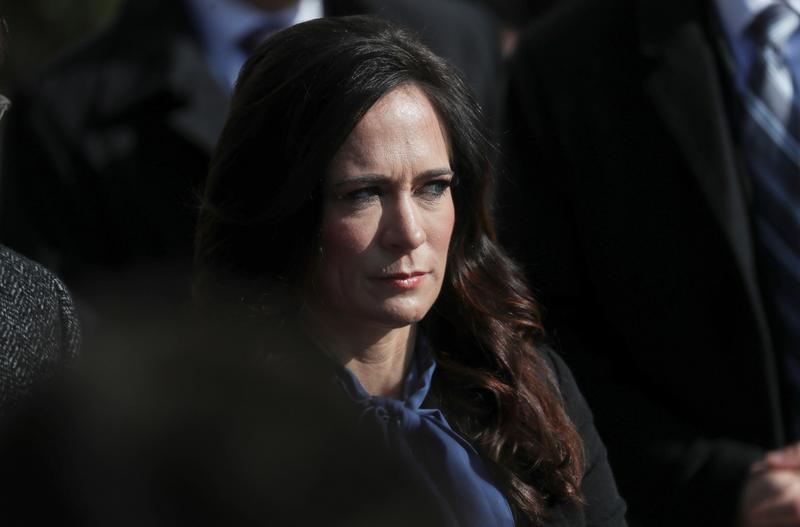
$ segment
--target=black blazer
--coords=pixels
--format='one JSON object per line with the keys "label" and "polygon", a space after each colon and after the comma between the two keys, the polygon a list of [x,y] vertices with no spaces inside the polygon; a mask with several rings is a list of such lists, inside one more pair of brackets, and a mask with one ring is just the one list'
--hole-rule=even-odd
{"label": "black blazer", "polygon": [[[565,409],[576,428],[584,444],[585,464],[581,489],[585,502],[584,506],[560,504],[552,508],[552,517],[547,523],[547,527],[621,527],[625,526],[626,505],[617,490],[613,474],[607,458],[606,448],[595,427],[592,413],[568,368],[559,356],[544,347],[542,351],[550,365],[560,391]],[[522,522],[518,527],[522,527],[526,524]]]}
{"label": "black blazer", "polygon": [[77,356],[80,338],[80,333],[71,298],[63,284],[51,273],[37,264],[0,245],[0,416],[8,413],[11,407],[37,382],[53,374]]}
{"label": "black blazer", "polygon": [[[209,70],[182,0],[129,0],[110,27],[68,52],[14,97],[14,112],[9,112],[0,183],[0,240],[58,272],[80,295],[97,288],[98,276],[142,267],[159,274],[174,273],[176,290],[187,291],[199,187],[205,179],[209,158],[227,114],[228,100]],[[411,26],[435,50],[462,70],[486,104],[491,104],[500,62],[496,23],[482,9],[453,0],[327,0],[324,5],[326,15],[372,13]]]}
{"label": "black blazer", "polygon": [[732,124],[735,107],[720,46],[712,31],[711,2],[636,0],[581,0],[566,4],[525,33],[511,69],[506,109],[512,178],[505,187],[501,207],[506,241],[525,266],[546,312],[546,322],[591,403],[634,525],[731,525],[748,466],[766,450],[785,441],[778,371],[754,264],[747,183],[741,168]]}

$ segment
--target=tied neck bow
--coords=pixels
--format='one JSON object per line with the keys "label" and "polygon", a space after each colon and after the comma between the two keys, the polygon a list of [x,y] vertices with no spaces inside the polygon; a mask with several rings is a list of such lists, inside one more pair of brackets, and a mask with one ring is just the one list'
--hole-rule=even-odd
{"label": "tied neck bow", "polygon": [[362,408],[361,424],[365,426],[377,426],[381,431],[388,447],[403,457],[441,505],[446,516],[450,518],[449,525],[461,527],[512,527],[514,523],[509,503],[492,482],[478,452],[449,426],[443,414],[437,409],[421,408],[429,390],[436,365],[433,355],[424,338],[419,338],[405,381],[402,399],[369,395],[351,371],[341,369],[340,381],[348,396]]}

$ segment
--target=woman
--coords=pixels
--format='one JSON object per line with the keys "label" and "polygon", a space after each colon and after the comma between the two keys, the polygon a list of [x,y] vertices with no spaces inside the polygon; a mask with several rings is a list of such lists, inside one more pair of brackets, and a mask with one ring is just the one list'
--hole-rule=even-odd
{"label": "woman", "polygon": [[564,364],[538,344],[542,334],[537,311],[519,271],[496,243],[490,208],[490,149],[476,104],[458,74],[406,32],[370,17],[314,20],[273,35],[248,61],[239,76],[231,111],[211,165],[197,235],[198,290],[208,301],[232,300],[262,324],[285,328],[299,340],[306,338],[337,365],[342,390],[364,410],[363,419],[380,426],[389,444],[404,454],[455,525],[621,525],[624,511],[588,410]]}

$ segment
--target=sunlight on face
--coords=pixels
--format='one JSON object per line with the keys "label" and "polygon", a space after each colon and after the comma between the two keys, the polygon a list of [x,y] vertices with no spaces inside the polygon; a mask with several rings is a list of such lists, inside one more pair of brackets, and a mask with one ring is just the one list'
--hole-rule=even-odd
{"label": "sunlight on face", "polygon": [[455,216],[450,186],[453,175],[450,168],[447,142],[434,108],[421,90],[414,85],[404,85],[393,90],[381,98],[359,122],[333,159],[325,183],[322,228],[322,259],[316,280],[319,299],[328,315],[345,323],[397,328],[420,321],[434,304],[442,286]]}

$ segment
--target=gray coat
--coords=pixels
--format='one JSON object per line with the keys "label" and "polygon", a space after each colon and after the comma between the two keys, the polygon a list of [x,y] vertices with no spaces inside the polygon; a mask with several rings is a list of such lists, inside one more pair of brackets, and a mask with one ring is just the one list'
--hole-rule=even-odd
{"label": "gray coat", "polygon": [[80,337],[79,325],[69,293],[61,281],[43,267],[24,258],[7,248],[0,246],[0,414],[34,383],[54,372],[58,367],[75,358],[77,354]]}

